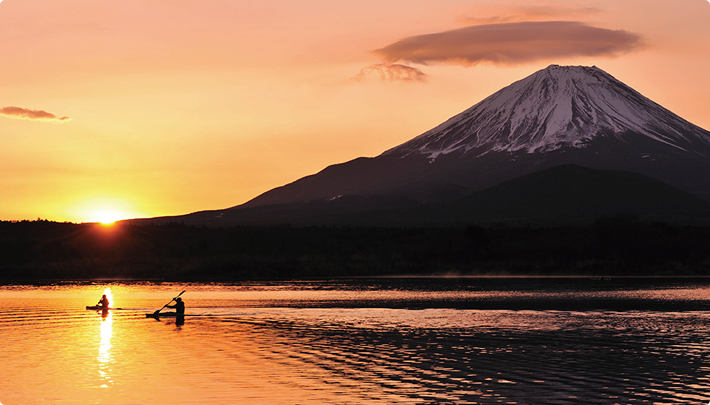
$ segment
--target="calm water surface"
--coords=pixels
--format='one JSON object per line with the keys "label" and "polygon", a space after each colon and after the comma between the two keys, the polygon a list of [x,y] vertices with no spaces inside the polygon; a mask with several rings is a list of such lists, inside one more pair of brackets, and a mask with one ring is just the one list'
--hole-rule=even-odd
{"label": "calm water surface", "polygon": [[[392,279],[224,285],[119,283],[71,283],[43,286],[0,286],[0,404],[342,404],[613,404],[642,403],[665,404],[707,404],[710,398],[710,280],[479,279]],[[173,319],[146,319],[145,314],[159,308],[183,289],[188,314],[182,326]],[[83,308],[95,304],[107,288],[112,296],[115,309],[106,316]]]}

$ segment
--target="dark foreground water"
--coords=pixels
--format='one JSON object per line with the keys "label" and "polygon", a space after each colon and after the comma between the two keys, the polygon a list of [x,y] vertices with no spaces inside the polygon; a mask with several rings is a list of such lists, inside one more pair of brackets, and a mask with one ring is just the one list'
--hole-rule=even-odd
{"label": "dark foreground water", "polygon": [[[710,280],[468,279],[393,279],[228,285],[178,284],[68,284],[45,286],[0,286],[0,404],[415,404],[438,403],[463,404],[618,404],[639,403],[668,404],[706,404],[710,399]],[[188,315],[182,325],[174,319],[147,319],[144,314],[159,308],[183,289]],[[116,309],[104,315],[83,308],[94,304],[108,288]]]}

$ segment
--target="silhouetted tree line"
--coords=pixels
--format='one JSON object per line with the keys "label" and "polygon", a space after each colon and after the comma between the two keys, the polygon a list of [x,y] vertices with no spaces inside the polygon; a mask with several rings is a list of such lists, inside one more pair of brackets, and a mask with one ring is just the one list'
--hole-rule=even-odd
{"label": "silhouetted tree line", "polygon": [[149,225],[118,224],[112,225],[60,223],[43,220],[0,223],[0,280],[81,279],[145,279],[190,281],[371,276],[380,275],[581,275],[613,276],[630,275],[710,275],[710,227],[695,227],[643,222],[634,217],[618,216],[597,220],[592,226],[543,228],[494,226],[490,227],[403,228],[295,227],[288,226],[213,228],[189,226],[183,224]]}

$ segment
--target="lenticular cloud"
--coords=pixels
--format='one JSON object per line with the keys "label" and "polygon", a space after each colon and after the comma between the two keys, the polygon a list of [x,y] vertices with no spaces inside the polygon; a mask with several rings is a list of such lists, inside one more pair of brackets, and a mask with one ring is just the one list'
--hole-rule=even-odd
{"label": "lenticular cloud", "polygon": [[470,66],[483,62],[508,65],[515,65],[565,57],[591,56],[614,57],[632,51],[643,45],[640,35],[622,30],[613,30],[594,27],[575,21],[539,21],[478,25],[437,33],[408,37],[380,49],[373,51],[390,64],[402,61],[416,64],[450,63]]}
{"label": "lenticular cloud", "polygon": [[59,117],[43,110],[32,110],[14,106],[7,107],[0,108],[0,115],[5,116],[10,118],[45,121],[58,122],[62,122],[71,120],[71,117]]}

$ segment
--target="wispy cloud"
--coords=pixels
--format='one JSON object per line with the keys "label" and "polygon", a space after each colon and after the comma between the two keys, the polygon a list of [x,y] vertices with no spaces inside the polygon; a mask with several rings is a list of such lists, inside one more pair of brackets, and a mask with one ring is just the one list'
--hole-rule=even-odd
{"label": "wispy cloud", "polygon": [[379,64],[375,64],[362,69],[353,79],[362,80],[370,76],[377,75],[381,80],[388,81],[402,81],[425,82],[427,78],[427,75],[419,69],[413,67],[400,64],[390,63],[383,63]]}
{"label": "wispy cloud", "polygon": [[578,21],[530,21],[524,22],[479,25],[431,34],[408,37],[373,52],[384,58],[387,64],[402,62],[421,64],[447,63],[471,66],[484,62],[508,65],[524,64],[537,61],[581,56],[614,57],[638,49],[642,44],[642,38],[637,34],[622,30],[613,30],[594,27]]}
{"label": "wispy cloud", "polygon": [[602,9],[594,7],[563,7],[559,5],[523,5],[525,6],[497,8],[483,12],[489,16],[466,16],[459,19],[459,21],[467,25],[495,24],[502,23],[530,21],[571,20],[575,20],[592,15],[604,13]]}
{"label": "wispy cloud", "polygon": [[51,113],[41,110],[32,110],[24,108],[12,106],[0,108],[0,115],[11,118],[33,120],[56,122],[62,122],[71,120],[71,117],[58,117]]}

